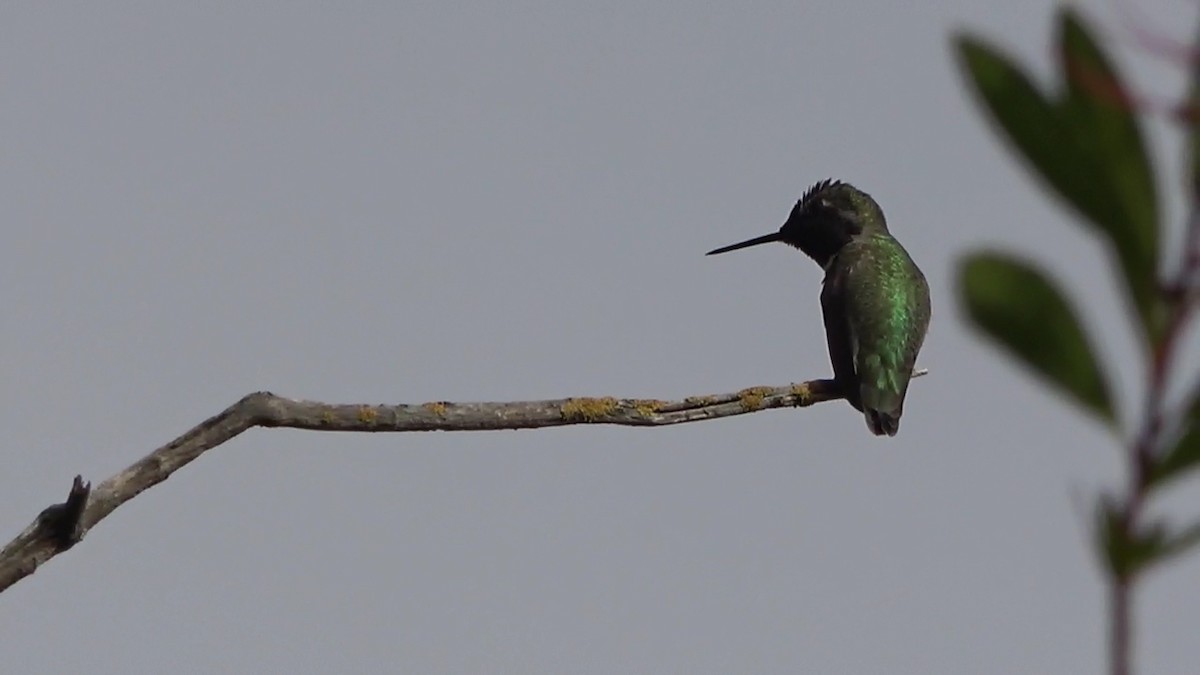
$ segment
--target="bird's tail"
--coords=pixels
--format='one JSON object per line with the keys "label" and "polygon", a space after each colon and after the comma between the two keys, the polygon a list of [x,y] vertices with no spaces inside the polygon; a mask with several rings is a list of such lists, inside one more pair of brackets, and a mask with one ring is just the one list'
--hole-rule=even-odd
{"label": "bird's tail", "polygon": [[863,384],[860,390],[862,409],[868,427],[873,434],[878,435],[896,436],[903,410],[904,394],[904,386],[898,391]]}
{"label": "bird's tail", "polygon": [[878,436],[884,435],[891,436],[895,436],[898,432],[901,414],[901,412],[897,411],[893,413],[872,409],[868,407],[864,409],[864,414],[866,421],[868,427],[872,433]]}

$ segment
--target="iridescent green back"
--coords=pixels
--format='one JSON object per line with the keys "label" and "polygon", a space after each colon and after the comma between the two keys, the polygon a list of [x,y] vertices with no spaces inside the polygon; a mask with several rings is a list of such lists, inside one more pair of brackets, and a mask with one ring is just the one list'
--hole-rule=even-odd
{"label": "iridescent green back", "polygon": [[841,280],[841,289],[851,353],[860,389],[860,399],[865,413],[875,412],[898,421],[913,368],[927,330],[930,317],[929,291],[925,278],[898,241],[883,232],[859,237],[844,247],[833,264]]}

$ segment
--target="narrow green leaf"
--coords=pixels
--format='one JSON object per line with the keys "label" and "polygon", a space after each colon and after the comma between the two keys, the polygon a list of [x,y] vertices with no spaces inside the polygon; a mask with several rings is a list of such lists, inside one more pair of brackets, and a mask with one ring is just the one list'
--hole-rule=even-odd
{"label": "narrow green leaf", "polygon": [[1073,308],[1051,278],[1028,263],[997,253],[976,253],[967,257],[959,268],[958,285],[961,304],[975,327],[991,338],[1048,383],[1082,407],[1112,424],[1116,421],[1109,390],[1090,343]]}
{"label": "narrow green leaf", "polygon": [[1164,528],[1160,525],[1146,526],[1140,533],[1129,533],[1124,523],[1123,510],[1115,498],[1105,496],[1099,500],[1097,512],[1096,539],[1101,556],[1111,573],[1119,579],[1130,579],[1152,562],[1161,549],[1165,534]]}
{"label": "narrow green leaf", "polygon": [[1189,415],[1183,421],[1183,429],[1174,446],[1165,452],[1151,467],[1149,482],[1153,486],[1158,487],[1200,466],[1200,400],[1193,404]]}
{"label": "narrow green leaf", "polygon": [[1174,447],[1165,454],[1162,459],[1153,465],[1150,481],[1154,485],[1159,486],[1172,479],[1179,477],[1188,471],[1200,465],[1200,424],[1193,424],[1191,429],[1178,439]]}
{"label": "narrow green leaf", "polygon": [[1111,60],[1076,11],[1065,9],[1059,16],[1059,58],[1066,89],[1060,107],[1062,119],[1089,163],[1103,175],[1104,198],[1087,211],[1095,223],[1107,236],[1124,273],[1126,283],[1151,345],[1156,343],[1166,325],[1166,306],[1159,293],[1157,281],[1159,234],[1159,205],[1152,163],[1148,156],[1137,114],[1136,103]]}
{"label": "narrow green leaf", "polygon": [[1126,579],[1167,561],[1172,557],[1183,554],[1200,542],[1200,521],[1182,528],[1170,527],[1161,519],[1143,525],[1131,537],[1122,525],[1121,511],[1114,500],[1103,498],[1099,505],[1099,515],[1097,527],[1097,541],[1102,555],[1111,572],[1119,578]]}
{"label": "narrow green leaf", "polygon": [[1129,532],[1119,502],[1111,497],[1102,497],[1098,504],[1096,532],[1097,543],[1101,556],[1109,569],[1117,578],[1128,579],[1150,568],[1185,552],[1200,543],[1200,521],[1181,529],[1171,528],[1161,519],[1142,524],[1136,532]]}

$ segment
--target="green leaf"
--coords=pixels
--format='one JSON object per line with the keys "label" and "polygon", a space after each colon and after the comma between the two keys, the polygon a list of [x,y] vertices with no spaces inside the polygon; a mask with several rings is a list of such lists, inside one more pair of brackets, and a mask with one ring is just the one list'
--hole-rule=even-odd
{"label": "green leaf", "polygon": [[1170,528],[1162,519],[1141,525],[1137,532],[1129,533],[1119,503],[1111,497],[1103,497],[1098,505],[1097,542],[1104,561],[1115,577],[1122,579],[1128,579],[1156,564],[1160,564],[1200,544],[1200,521],[1181,529]]}
{"label": "green leaf", "polygon": [[1111,573],[1119,579],[1129,579],[1135,575],[1154,559],[1161,548],[1165,535],[1162,526],[1144,527],[1141,533],[1134,534],[1128,532],[1124,524],[1123,510],[1115,498],[1106,496],[1101,498],[1098,504],[1096,534],[1098,546],[1103,559]]}
{"label": "green leaf", "polygon": [[974,253],[960,265],[958,282],[960,301],[974,326],[992,339],[1059,391],[1087,410],[1114,424],[1115,416],[1109,391],[1089,341],[1072,307],[1051,278],[1028,263],[997,253]]}
{"label": "green leaf", "polygon": [[1174,446],[1162,455],[1151,467],[1148,483],[1158,487],[1200,466],[1200,399],[1193,402],[1191,409],[1183,421],[1183,429]]}
{"label": "green leaf", "polygon": [[1158,291],[1159,204],[1152,164],[1148,156],[1136,110],[1137,105],[1108,56],[1077,13],[1068,9],[1060,14],[1059,56],[1066,89],[1060,108],[1063,122],[1094,169],[1104,174],[1097,188],[1103,188],[1105,195],[1093,195],[1094,208],[1086,210],[1092,220],[1107,236],[1124,273],[1126,284],[1142,319],[1142,323],[1151,344],[1156,344],[1166,326],[1166,307]]}

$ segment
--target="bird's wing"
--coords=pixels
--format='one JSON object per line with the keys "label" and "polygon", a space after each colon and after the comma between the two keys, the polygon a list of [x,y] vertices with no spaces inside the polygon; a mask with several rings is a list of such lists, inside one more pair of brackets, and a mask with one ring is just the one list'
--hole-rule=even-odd
{"label": "bird's wing", "polygon": [[847,314],[844,272],[839,272],[835,266],[830,266],[825,278],[820,298],[829,354],[835,378],[849,402],[857,409],[861,410],[859,391]]}

